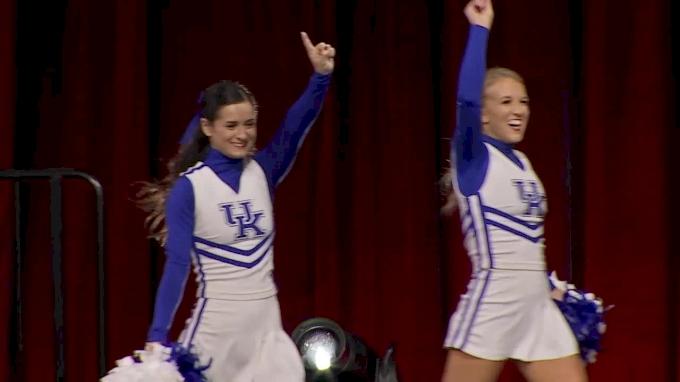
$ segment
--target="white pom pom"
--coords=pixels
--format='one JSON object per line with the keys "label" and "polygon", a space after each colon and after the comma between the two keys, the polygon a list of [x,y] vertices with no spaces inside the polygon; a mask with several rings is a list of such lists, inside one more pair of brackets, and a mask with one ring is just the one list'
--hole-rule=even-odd
{"label": "white pom pom", "polygon": [[575,290],[569,290],[565,293],[567,293],[567,295],[573,298],[578,300],[582,300],[583,299],[582,295]]}
{"label": "white pom pom", "polygon": [[606,332],[607,326],[604,322],[600,322],[597,327],[600,334],[604,334]]}
{"label": "white pom pom", "polygon": [[137,362],[130,356],[124,358],[116,361],[117,367],[111,370],[106,376],[101,379],[102,382],[183,382],[184,378],[178,371],[174,362],[169,362],[170,349],[160,346],[154,346],[150,351],[138,350],[134,352],[135,356],[142,362]]}
{"label": "white pom pom", "polygon": [[134,360],[131,356],[127,356],[127,357],[117,360],[116,363],[117,366],[122,367],[132,365],[136,362]]}
{"label": "white pom pom", "polygon": [[593,293],[586,293],[585,296],[586,299],[591,301],[595,300],[596,297],[595,296]]}
{"label": "white pom pom", "polygon": [[597,354],[597,352],[593,350],[591,350],[587,353],[586,357],[588,362],[591,363],[595,363]]}
{"label": "white pom pom", "polygon": [[567,289],[567,284],[565,281],[559,280],[557,276],[555,271],[554,271],[550,274],[549,278],[552,284],[555,288],[564,291],[568,290]]}

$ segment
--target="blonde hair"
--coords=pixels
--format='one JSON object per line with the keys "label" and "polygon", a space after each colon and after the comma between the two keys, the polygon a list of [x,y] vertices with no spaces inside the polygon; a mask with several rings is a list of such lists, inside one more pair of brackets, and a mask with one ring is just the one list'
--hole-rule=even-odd
{"label": "blonde hair", "polygon": [[501,67],[495,67],[487,69],[485,76],[484,83],[484,90],[485,90],[498,80],[504,78],[508,78],[513,79],[525,86],[525,82],[522,76],[515,71],[507,68]]}
{"label": "blonde hair", "polygon": [[453,189],[452,180],[452,168],[448,168],[439,180],[438,184],[440,189],[441,195],[445,196],[445,203],[440,210],[441,214],[446,216],[450,216],[456,211],[457,207],[457,201],[455,197],[455,193]]}
{"label": "blonde hair", "polygon": [[[448,168],[439,180],[438,184],[442,195],[446,198],[444,206],[441,207],[440,212],[446,216],[451,216],[457,208],[457,202],[452,184],[452,168]],[[483,87],[484,91],[499,79],[506,78],[513,79],[525,86],[525,82],[522,76],[514,70],[502,67],[488,68],[485,74],[484,83]]]}

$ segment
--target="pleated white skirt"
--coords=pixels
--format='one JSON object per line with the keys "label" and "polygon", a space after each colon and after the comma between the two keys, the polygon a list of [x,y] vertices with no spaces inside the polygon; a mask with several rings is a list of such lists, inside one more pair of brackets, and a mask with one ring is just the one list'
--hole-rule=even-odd
{"label": "pleated white skirt", "polygon": [[299,353],[294,343],[282,328],[279,303],[277,296],[264,299],[247,301],[231,301],[199,298],[179,340],[184,346],[191,346],[198,355],[203,365],[211,364],[204,373],[210,382],[228,381],[233,382],[267,382],[271,381],[290,382],[303,382],[305,378],[305,370]]}
{"label": "pleated white skirt", "polygon": [[444,343],[444,348],[454,348],[476,357],[489,360],[500,360],[513,359],[527,362],[562,358],[579,353],[578,343],[565,318],[550,296],[551,289],[546,273],[541,271],[499,270],[481,270],[469,283],[467,292],[461,298],[456,311],[452,314]]}

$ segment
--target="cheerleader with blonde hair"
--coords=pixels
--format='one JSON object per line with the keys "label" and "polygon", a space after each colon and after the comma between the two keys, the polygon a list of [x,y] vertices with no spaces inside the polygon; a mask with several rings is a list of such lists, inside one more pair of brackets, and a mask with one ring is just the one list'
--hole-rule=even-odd
{"label": "cheerleader with blonde hair", "polygon": [[529,100],[523,78],[508,68],[486,68],[487,41],[494,16],[491,0],[473,0],[466,5],[465,13],[470,23],[469,37],[460,71],[457,100],[457,123],[451,145],[451,167],[441,180],[447,201],[441,212],[449,215],[457,208],[460,215],[465,247],[472,264],[473,274],[467,288],[450,320],[444,344],[448,354],[442,382],[491,382],[497,379],[506,360],[513,360],[527,380],[533,382],[587,382],[585,362],[593,362],[604,327],[602,303],[594,297],[558,280],[553,272],[548,278],[544,253],[544,222],[547,211],[547,199],[543,185],[526,156],[513,147],[524,138],[530,114]]}

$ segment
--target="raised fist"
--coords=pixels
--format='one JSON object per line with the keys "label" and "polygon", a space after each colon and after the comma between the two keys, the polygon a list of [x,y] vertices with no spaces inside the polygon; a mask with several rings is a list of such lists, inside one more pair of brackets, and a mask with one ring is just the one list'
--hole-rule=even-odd
{"label": "raised fist", "polygon": [[493,22],[494,14],[492,3],[492,0],[472,0],[465,6],[464,13],[472,25],[479,25],[490,30]]}

